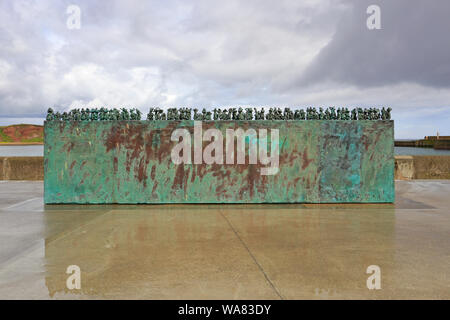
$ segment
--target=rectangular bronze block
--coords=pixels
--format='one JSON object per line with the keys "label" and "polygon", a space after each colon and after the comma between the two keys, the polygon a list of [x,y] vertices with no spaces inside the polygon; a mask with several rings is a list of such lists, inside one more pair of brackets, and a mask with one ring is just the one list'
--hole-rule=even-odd
{"label": "rectangular bronze block", "polygon": [[[253,121],[201,121],[202,135],[209,129],[217,129],[223,136],[223,164],[194,163],[200,156],[194,154],[194,120],[179,121],[95,121],[77,122],[51,121],[45,123],[44,169],[45,173],[45,203],[267,203],[372,203],[389,203],[394,201],[394,121],[349,121],[335,120],[281,121],[257,120]],[[245,136],[245,164],[237,163],[236,140],[234,144],[233,164],[226,164],[226,141],[227,129],[246,131],[252,129],[258,134]],[[259,155],[261,138],[260,131],[265,129],[267,133],[268,146],[266,151],[270,155],[272,145],[271,132],[278,131],[279,164],[275,174],[262,174],[271,164],[264,163]],[[178,142],[170,139],[176,129],[186,129],[191,139],[190,163],[176,164],[172,161],[172,153]],[[250,164],[250,146],[258,146],[257,162]],[[201,147],[203,153],[211,142],[203,140]]]}

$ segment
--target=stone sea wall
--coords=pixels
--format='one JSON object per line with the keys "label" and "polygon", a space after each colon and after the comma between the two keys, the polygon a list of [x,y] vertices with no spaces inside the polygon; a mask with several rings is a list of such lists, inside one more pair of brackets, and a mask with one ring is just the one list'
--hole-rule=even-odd
{"label": "stone sea wall", "polygon": [[0,180],[44,180],[44,174],[43,157],[0,157]]}
{"label": "stone sea wall", "polygon": [[[426,179],[450,179],[450,156],[428,156],[419,155],[415,156],[395,156],[395,180],[401,180]],[[0,157],[0,180],[22,180],[31,181],[44,179],[44,174],[43,157]]]}
{"label": "stone sea wall", "polygon": [[424,179],[450,179],[450,156],[427,156],[423,155],[413,156],[403,156],[395,156],[395,179],[401,180]]}

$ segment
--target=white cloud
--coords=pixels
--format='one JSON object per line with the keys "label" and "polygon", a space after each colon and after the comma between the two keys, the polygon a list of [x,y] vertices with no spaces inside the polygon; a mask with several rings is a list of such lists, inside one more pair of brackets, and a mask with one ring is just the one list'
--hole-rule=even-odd
{"label": "white cloud", "polygon": [[[236,105],[297,106],[315,105],[319,106],[388,105],[394,107],[394,116],[405,117],[412,111],[425,116],[447,112],[450,108],[450,88],[444,84],[449,72],[450,56],[439,55],[439,38],[435,41],[427,39],[427,43],[435,43],[436,59],[424,58],[416,68],[386,68],[382,57],[374,62],[382,63],[383,71],[372,73],[378,78],[359,81],[359,70],[367,61],[358,59],[356,54],[365,50],[351,41],[359,37],[358,25],[348,22],[357,14],[361,20],[361,28],[365,26],[365,12],[360,1],[340,0],[221,1],[201,0],[137,1],[76,1],[81,9],[81,30],[66,29],[66,8],[72,1],[34,1],[19,0],[0,2],[0,114],[42,114],[50,105],[62,111],[77,106],[136,106],[144,112],[151,106],[185,106],[200,107]],[[395,17],[397,6],[388,1],[381,0],[382,16],[387,16],[389,21],[400,19],[394,33],[397,38],[409,29],[406,15]],[[391,41],[389,56],[391,66],[404,62],[404,54],[408,47],[417,48],[417,41],[422,40],[408,33],[410,43],[403,41],[397,54]],[[442,12],[435,17],[441,17],[448,6],[438,6],[439,0],[436,5],[427,9],[426,19],[431,19],[433,10]],[[421,25],[450,26],[449,20],[430,23],[422,20]],[[410,6],[407,11],[413,16],[421,15]],[[384,31],[389,33],[389,24],[384,24]],[[435,77],[431,72],[441,65]],[[416,36],[429,35],[426,30]],[[416,124],[418,118],[407,118]],[[344,54],[349,60],[342,64]],[[441,127],[442,135],[448,129]],[[440,121],[438,127],[446,126]]]}

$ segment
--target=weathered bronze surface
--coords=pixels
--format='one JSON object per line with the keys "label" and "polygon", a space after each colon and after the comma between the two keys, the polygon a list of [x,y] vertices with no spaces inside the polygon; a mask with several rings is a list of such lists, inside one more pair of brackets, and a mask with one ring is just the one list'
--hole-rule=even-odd
{"label": "weathered bronze surface", "polygon": [[[49,121],[45,123],[45,148],[44,152],[45,188],[45,203],[276,203],[280,203],[393,202],[394,198],[394,150],[393,121],[341,121],[318,120],[310,121],[270,121],[264,120],[242,121],[202,121],[203,132],[209,128],[219,129],[225,138],[225,129],[279,129],[279,172],[274,175],[261,175],[261,169],[267,167],[259,163],[249,164],[247,151],[245,164],[185,164],[175,165],[171,159],[171,150],[178,143],[171,141],[171,133],[178,128],[186,128],[193,137],[194,120],[174,121],[162,120],[157,121]],[[211,142],[203,142],[203,148]]]}

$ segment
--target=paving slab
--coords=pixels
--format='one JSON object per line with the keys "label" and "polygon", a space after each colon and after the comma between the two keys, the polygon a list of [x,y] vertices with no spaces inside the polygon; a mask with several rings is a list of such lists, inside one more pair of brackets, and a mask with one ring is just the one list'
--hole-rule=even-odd
{"label": "paving slab", "polygon": [[[450,299],[450,180],[415,180],[411,181],[396,181],[396,204],[269,205],[43,205],[43,182],[0,182],[0,299],[296,299]],[[78,265],[81,270],[81,290],[69,290],[66,286],[68,265]],[[366,271],[369,265],[378,265],[381,271],[381,290],[369,290],[365,284],[369,275]]]}

